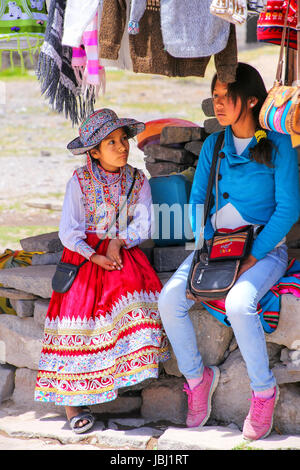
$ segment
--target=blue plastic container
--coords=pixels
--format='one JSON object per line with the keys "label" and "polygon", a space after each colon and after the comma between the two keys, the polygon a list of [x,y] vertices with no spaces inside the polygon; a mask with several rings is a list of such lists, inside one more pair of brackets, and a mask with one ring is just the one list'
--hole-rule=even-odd
{"label": "blue plastic container", "polygon": [[178,174],[152,177],[149,180],[151,188],[154,208],[155,220],[155,233],[152,239],[157,246],[166,246],[183,245],[187,242],[191,242],[194,238],[189,220],[189,215],[188,206],[190,193],[192,185],[190,181],[185,175]]}

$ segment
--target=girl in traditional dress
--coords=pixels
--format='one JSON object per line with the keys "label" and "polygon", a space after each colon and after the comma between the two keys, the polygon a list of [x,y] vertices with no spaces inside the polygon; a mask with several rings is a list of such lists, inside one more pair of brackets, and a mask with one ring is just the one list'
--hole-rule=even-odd
{"label": "girl in traditional dress", "polygon": [[[299,217],[300,198],[297,153],[292,147],[290,136],[260,129],[259,114],[267,94],[262,78],[256,69],[247,64],[238,63],[235,83],[221,83],[215,75],[212,84],[212,93],[215,115],[221,125],[225,128],[224,145],[219,154],[221,158],[218,186],[218,228],[235,229],[252,223],[255,233],[254,240],[250,254],[241,264],[238,279],[223,301],[227,319],[232,328],[241,353],[246,364],[252,391],[251,406],[243,427],[243,438],[254,440],[265,437],[271,432],[274,409],[279,396],[279,390],[273,373],[270,369],[265,337],[257,306],[261,299],[286,272],[288,258],[285,237]],[[186,284],[193,257],[191,253],[164,287],[159,297],[159,308],[164,327],[176,356],[179,368],[188,381],[185,387],[189,405],[186,423],[188,427],[203,426],[210,417],[212,396],[217,386],[220,372],[217,366],[205,366],[197,346],[196,337],[188,312],[195,301],[186,298]],[[215,146],[219,133],[214,133],[205,140],[200,155],[190,197],[192,227],[198,241],[200,227],[196,225],[196,208],[198,204],[204,204],[209,175]],[[210,245],[216,226],[216,196],[204,229],[204,240]],[[210,304],[203,299],[205,308]],[[217,196],[214,186],[213,195]]]}
{"label": "girl in traditional dress", "polygon": [[[71,428],[77,433],[86,432],[94,423],[94,418],[87,406],[115,400],[119,388],[134,385],[146,379],[158,377],[158,363],[168,358],[167,341],[158,312],[157,301],[162,285],[147,258],[137,245],[151,237],[152,215],[150,186],[143,172],[135,169],[127,163],[129,152],[129,138],[144,130],[144,124],[132,119],[119,119],[115,113],[107,108],[95,112],[79,128],[79,137],[70,142],[68,148],[74,155],[87,153],[87,164],[75,171],[67,186],[59,230],[59,235],[64,247],[62,261],[78,265],[85,259],[89,260],[80,269],[69,291],[64,294],[53,292],[46,318],[43,344],[34,400],[64,405]],[[133,180],[134,184],[127,202],[127,210],[125,218],[122,209]],[[116,224],[111,224],[120,210]],[[104,239],[95,252],[100,237]]]}

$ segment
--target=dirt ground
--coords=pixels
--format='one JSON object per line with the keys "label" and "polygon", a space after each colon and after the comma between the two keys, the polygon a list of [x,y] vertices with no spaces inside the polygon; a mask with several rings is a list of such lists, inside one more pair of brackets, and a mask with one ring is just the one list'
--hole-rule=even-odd
{"label": "dirt ground", "polygon": [[[75,168],[85,163],[82,157],[73,158],[66,149],[66,144],[77,135],[77,129],[62,115],[50,109],[45,97],[41,95],[39,82],[32,71],[31,77],[21,77],[6,79],[0,77],[0,82],[4,91],[4,104],[0,102],[0,166],[1,170],[0,189],[0,252],[7,247],[14,249],[19,248],[18,238],[48,231],[57,230],[65,187]],[[120,115],[146,121],[167,117],[177,117],[191,120],[201,125],[205,117],[201,109],[201,101],[210,95],[210,82],[214,72],[213,61],[210,61],[205,78],[190,78],[180,79],[138,74],[123,71],[107,70],[107,90],[105,95],[98,98],[96,108],[109,107],[113,109]],[[244,48],[240,51],[239,60],[255,66],[261,73],[268,89],[272,86],[275,75],[278,47],[265,45],[260,47]],[[144,169],[143,153],[137,148],[136,143],[132,141],[130,163]]]}

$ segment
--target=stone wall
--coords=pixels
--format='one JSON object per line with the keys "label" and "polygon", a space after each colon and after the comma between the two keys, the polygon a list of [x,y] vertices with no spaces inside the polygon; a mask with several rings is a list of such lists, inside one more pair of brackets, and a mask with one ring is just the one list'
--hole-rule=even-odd
{"label": "stone wall", "polygon": [[[17,315],[0,315],[0,403],[10,399],[16,405],[30,410],[42,407],[49,411],[54,409],[64,414],[64,410],[60,407],[33,402],[34,388],[41,348],[44,321],[52,291],[51,280],[61,253],[61,245],[56,232],[26,239],[21,241],[22,248],[31,251],[45,251],[43,255],[34,255],[32,265],[25,268],[13,268],[0,271],[0,283],[4,285],[0,290],[0,295],[7,295],[16,311]],[[196,305],[189,311],[196,332],[199,349],[206,365],[219,365],[221,373],[220,381],[213,399],[212,413],[208,425],[235,423],[240,429],[249,407],[250,389],[248,376],[231,328],[225,327],[200,306]],[[288,294],[283,296],[279,325],[276,331],[266,337],[271,366],[280,388],[280,400],[276,408],[274,424],[277,431],[283,433],[300,433],[300,300]],[[127,415],[141,417],[149,422],[166,422],[177,425],[184,425],[187,408],[186,396],[182,391],[184,379],[178,369],[176,360],[173,353],[171,359],[162,366],[159,379],[146,381],[134,387],[120,390],[119,398],[113,402],[95,406],[95,412],[101,414]],[[152,262],[164,284],[187,254],[185,247],[156,247],[149,243],[141,247]]]}
{"label": "stone wall", "polygon": [[[52,292],[51,280],[61,256],[63,248],[56,232],[20,240],[23,250],[45,252],[33,255],[32,266],[24,268],[13,268],[0,271],[0,296],[8,298],[16,311],[16,315],[0,315],[0,403],[11,399],[15,405],[31,410],[42,407],[64,413],[63,408],[33,402],[34,389],[40,354],[44,322]],[[233,423],[241,429],[249,407],[250,389],[248,375],[231,328],[222,325],[201,306],[195,305],[189,312],[196,332],[198,346],[206,365],[218,365],[221,372],[220,381],[213,398],[212,414],[208,425]],[[275,412],[274,423],[275,429],[281,433],[300,433],[300,299],[288,294],[282,296],[282,301],[279,324],[275,332],[266,336],[270,364],[280,388],[280,398]],[[184,426],[187,409],[187,397],[182,391],[184,380],[178,368],[173,352],[171,359],[161,366],[159,380],[148,380],[134,387],[120,390],[118,400],[95,406],[95,413],[139,416],[150,422],[165,422]],[[204,121],[204,127],[194,128],[168,128],[163,131],[159,144],[149,144],[144,150],[146,166],[152,177],[195,168],[201,147],[206,136],[220,128],[213,114],[212,102],[208,99],[201,104],[208,119]],[[157,246],[151,241],[141,246],[164,284],[190,252],[183,246]],[[300,224],[296,224],[288,235],[289,256],[300,260]]]}

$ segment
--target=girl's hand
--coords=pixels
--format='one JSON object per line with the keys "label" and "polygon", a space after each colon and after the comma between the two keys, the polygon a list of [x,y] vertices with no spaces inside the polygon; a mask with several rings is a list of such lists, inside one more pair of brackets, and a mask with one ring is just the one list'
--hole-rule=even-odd
{"label": "girl's hand", "polygon": [[241,263],[238,273],[237,278],[237,279],[246,271],[256,264],[257,260],[254,256],[250,255]]}
{"label": "girl's hand", "polygon": [[109,242],[107,250],[106,255],[110,260],[116,264],[116,269],[122,269],[123,267],[121,255],[120,256],[121,247],[124,246],[124,241],[120,239],[113,239]]}
{"label": "girl's hand", "polygon": [[116,270],[117,269],[117,265],[110,259],[107,256],[101,255],[95,253],[90,257],[90,261],[100,266],[104,269],[110,271]]}

